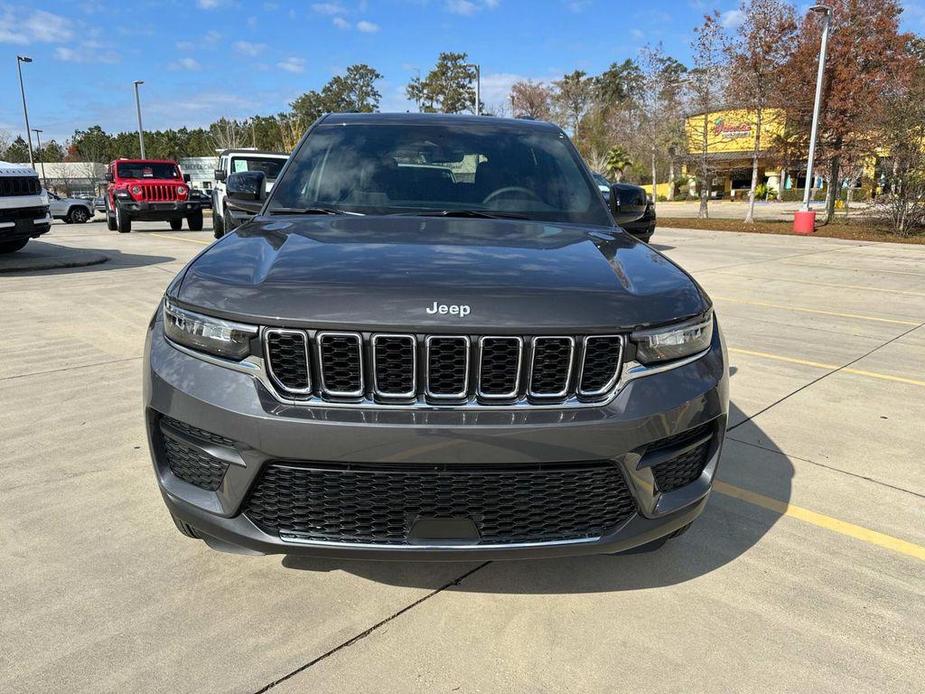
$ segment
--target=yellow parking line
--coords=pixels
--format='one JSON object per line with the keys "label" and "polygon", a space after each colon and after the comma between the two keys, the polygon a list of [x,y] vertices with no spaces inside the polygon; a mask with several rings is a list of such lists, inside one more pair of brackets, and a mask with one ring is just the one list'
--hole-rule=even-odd
{"label": "yellow parking line", "polygon": [[153,236],[172,239],[204,245],[209,245],[213,242],[209,241],[204,241],[196,239],[191,239],[164,233],[154,233]]}
{"label": "yellow parking line", "polygon": [[729,352],[765,358],[773,360],[831,370],[839,369],[840,373],[846,373],[878,379],[925,387],[925,381],[853,368],[849,367],[841,368],[837,365],[829,364],[789,357],[763,352],[734,348],[729,348]]}
{"label": "yellow parking line", "polygon": [[717,492],[801,521],[874,545],[881,547],[925,561],[925,547],[857,525],[828,516],[766,496],[718,480],[713,483]]}
{"label": "yellow parking line", "polygon": [[766,302],[740,299],[730,297],[713,295],[711,294],[712,299],[734,303],[764,307],[783,309],[793,311],[872,321],[902,325],[917,326],[921,322],[885,318],[860,314],[838,312]]}

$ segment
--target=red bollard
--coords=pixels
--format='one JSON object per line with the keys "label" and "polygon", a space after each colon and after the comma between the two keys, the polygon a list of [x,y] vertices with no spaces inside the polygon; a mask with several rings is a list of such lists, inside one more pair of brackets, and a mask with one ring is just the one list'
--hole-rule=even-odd
{"label": "red bollard", "polygon": [[796,234],[809,235],[814,233],[816,212],[800,210],[795,212],[793,229]]}

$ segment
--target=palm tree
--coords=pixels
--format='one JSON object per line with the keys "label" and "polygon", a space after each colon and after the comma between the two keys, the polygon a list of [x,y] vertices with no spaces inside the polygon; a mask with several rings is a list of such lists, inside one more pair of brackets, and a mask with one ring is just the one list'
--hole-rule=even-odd
{"label": "palm tree", "polygon": [[633,165],[628,153],[622,148],[618,146],[614,146],[606,154],[604,170],[615,182],[621,182],[624,175],[625,169]]}

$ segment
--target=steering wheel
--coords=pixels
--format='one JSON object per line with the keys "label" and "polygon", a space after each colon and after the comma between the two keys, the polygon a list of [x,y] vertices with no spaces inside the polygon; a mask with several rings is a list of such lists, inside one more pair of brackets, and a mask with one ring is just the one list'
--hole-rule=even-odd
{"label": "steering wheel", "polygon": [[523,193],[536,202],[541,202],[540,198],[532,191],[526,188],[518,186],[507,186],[494,191],[488,195],[483,199],[482,204],[486,204],[503,195],[514,192]]}

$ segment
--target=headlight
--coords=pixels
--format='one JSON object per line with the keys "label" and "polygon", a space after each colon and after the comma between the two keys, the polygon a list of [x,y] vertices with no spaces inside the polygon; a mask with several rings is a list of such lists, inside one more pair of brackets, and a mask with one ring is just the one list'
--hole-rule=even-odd
{"label": "headlight", "polygon": [[142,188],[138,185],[133,185],[130,189],[132,196],[140,196],[142,192]]}
{"label": "headlight", "polygon": [[177,187],[177,195],[181,197],[187,194],[188,191],[186,187],[181,185]]}
{"label": "headlight", "polygon": [[713,329],[713,317],[712,312],[705,318],[649,330],[636,331],[631,337],[637,348],[637,360],[644,364],[673,360],[693,355],[708,349],[712,341]]}
{"label": "headlight", "polygon": [[219,356],[239,360],[250,354],[250,341],[259,331],[253,326],[227,321],[191,312],[177,307],[165,300],[164,305],[164,328],[166,336],[172,341],[190,348]]}

